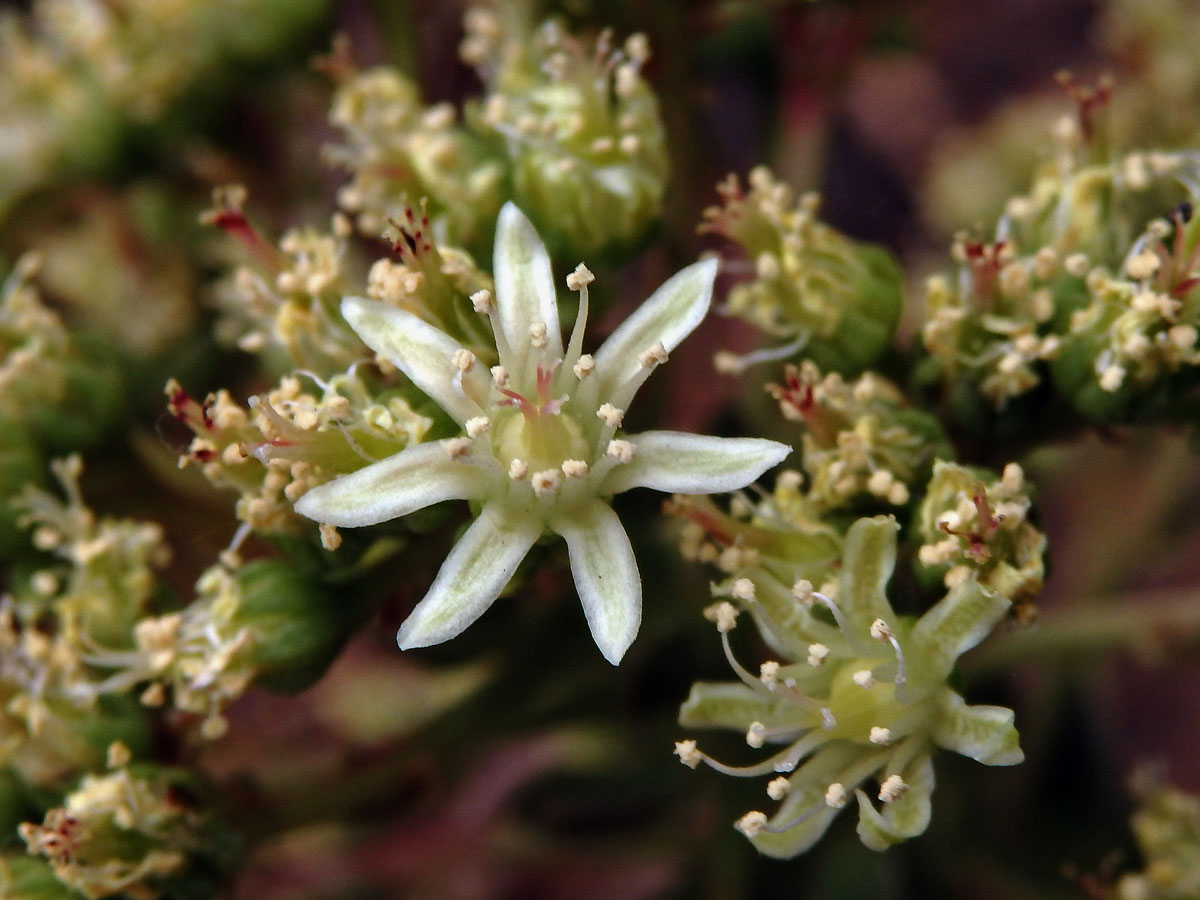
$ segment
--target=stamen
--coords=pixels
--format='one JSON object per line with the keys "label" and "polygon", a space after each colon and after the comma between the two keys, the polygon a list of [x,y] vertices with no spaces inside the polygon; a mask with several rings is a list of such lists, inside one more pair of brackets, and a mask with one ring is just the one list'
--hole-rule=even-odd
{"label": "stamen", "polygon": [[539,496],[544,496],[554,491],[558,486],[560,482],[560,476],[558,470],[552,469],[535,472],[531,480],[535,493]]}
{"label": "stamen", "polygon": [[624,414],[624,410],[620,409],[609,403],[603,403],[596,412],[598,418],[602,419],[608,427],[617,428],[622,424]]}
{"label": "stamen", "polygon": [[524,480],[528,475],[528,464],[523,460],[515,458],[510,462],[508,473],[510,479],[515,480]]}
{"label": "stamen", "polygon": [[561,467],[563,474],[569,478],[582,478],[587,476],[589,469],[587,462],[582,460],[573,459],[563,460]]}
{"label": "stamen", "polygon": [[885,803],[891,803],[901,798],[907,792],[909,787],[900,775],[896,774],[892,774],[885,779],[880,788],[878,795],[878,799]]}
{"label": "stamen", "polygon": [[772,800],[779,801],[789,794],[791,787],[790,783],[787,778],[783,776],[779,776],[768,783],[767,790],[768,795]]}
{"label": "stamen", "polygon": [[759,811],[752,811],[747,813],[735,822],[735,827],[747,837],[753,837],[767,827],[767,818],[765,814]]}
{"label": "stamen", "polygon": [[847,804],[848,794],[844,786],[838,782],[834,782],[829,785],[824,796],[824,801],[827,806],[834,809],[841,809]]}
{"label": "stamen", "polygon": [[474,439],[488,432],[491,424],[490,419],[485,416],[469,418],[465,423],[465,429],[469,438]]}
{"label": "stamen", "polygon": [[698,750],[696,741],[692,740],[683,740],[675,743],[674,754],[678,756],[682,764],[687,766],[692,769],[696,769],[700,763],[704,759],[704,755]]}
{"label": "stamen", "polygon": [[490,291],[486,289],[482,289],[470,295],[470,300],[475,311],[480,314],[486,315],[490,315],[494,307],[492,295]]}
{"label": "stamen", "polygon": [[657,342],[656,344],[642,353],[639,357],[639,362],[643,369],[651,370],[658,366],[668,361],[668,355],[665,347],[661,342]]}
{"label": "stamen", "polygon": [[529,337],[531,346],[535,349],[542,350],[546,348],[548,344],[548,332],[546,323],[542,322],[532,324],[529,328]]}
{"label": "stamen", "polygon": [[606,455],[623,464],[631,461],[635,453],[635,446],[631,441],[618,439],[610,440],[606,449]]}
{"label": "stamen", "polygon": [[876,640],[890,644],[895,653],[897,661],[897,670],[894,682],[898,685],[904,685],[906,681],[906,664],[904,654],[897,638],[885,621],[877,618],[871,625],[870,634]]}
{"label": "stamen", "polygon": [[590,354],[583,354],[578,359],[572,368],[574,373],[578,379],[582,380],[588,376],[595,368],[595,364],[594,357]]}
{"label": "stamen", "polygon": [[880,745],[885,745],[891,743],[893,737],[890,729],[882,726],[875,726],[870,729],[868,740],[872,743]]}
{"label": "stamen", "polygon": [[509,373],[505,367],[501,365],[495,365],[490,370],[494,385],[498,388],[504,388],[507,384],[509,380]]}

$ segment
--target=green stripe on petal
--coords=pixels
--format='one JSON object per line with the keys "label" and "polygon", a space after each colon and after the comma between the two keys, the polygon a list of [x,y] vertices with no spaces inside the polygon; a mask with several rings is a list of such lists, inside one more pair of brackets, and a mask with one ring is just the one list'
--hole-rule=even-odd
{"label": "green stripe on petal", "polygon": [[708,259],[693,264],[677,273],[661,286],[627,319],[610,335],[595,355],[596,366],[595,375],[599,383],[599,396],[611,396],[642,369],[640,358],[643,353],[661,342],[669,353],[703,320],[709,308],[718,265],[716,259]]}
{"label": "green stripe on petal", "polygon": [[874,619],[883,618],[894,630],[897,624],[895,614],[886,598],[886,589],[894,568],[898,525],[895,519],[889,516],[857,519],[847,533],[844,545],[843,565],[837,602],[857,635],[866,635]]}
{"label": "green stripe on petal", "polygon": [[566,540],[572,573],[593,638],[606,659],[614,665],[618,664],[635,637],[640,626],[641,610],[641,583],[631,545],[620,520],[607,503],[595,499],[585,506],[553,521],[550,526]]}
{"label": "green stripe on petal", "polygon": [[912,630],[912,640],[935,678],[942,679],[946,677],[961,654],[975,646],[987,636],[1011,606],[1008,599],[988,590],[971,578],[951,588],[947,595],[924,614]]}
{"label": "green stripe on petal", "polygon": [[1024,754],[1019,745],[1019,735],[1014,725],[1014,713],[1011,709],[987,705],[966,705],[964,699],[956,692],[947,692],[933,730],[932,738],[939,746],[959,753],[987,765],[1007,766],[1022,763]]}
{"label": "green stripe on petal", "polygon": [[547,346],[543,352],[548,360],[557,360],[563,355],[556,293],[548,253],[533,225],[518,207],[509,202],[502,208],[498,219],[493,258],[498,315],[507,342],[516,358],[500,360],[513,372],[531,372],[534,350],[530,342],[529,327],[543,322],[546,326]]}
{"label": "green stripe on petal", "polygon": [[482,414],[481,404],[486,402],[490,385],[486,367],[479,363],[462,373],[453,361],[454,354],[462,348],[461,344],[440,330],[408,312],[381,302],[359,297],[346,297],[340,304],[343,316],[366,345],[400,369],[419,388],[460,424],[471,418]]}
{"label": "green stripe on petal", "polygon": [[296,502],[295,511],[319,522],[348,527],[368,526],[393,519],[445,500],[477,497],[484,490],[486,475],[480,469],[450,457],[441,442],[416,445],[352,473],[311,489]]}
{"label": "green stripe on petal", "polygon": [[541,523],[527,516],[508,517],[496,504],[485,504],[479,516],[464,533],[449,554],[428,593],[417,605],[397,633],[398,645],[404,650],[441,643],[458,635],[481,616],[494,602],[542,531]]}
{"label": "green stripe on petal", "polygon": [[701,494],[727,492],[745,487],[792,452],[789,446],[773,441],[753,438],[724,438],[668,431],[652,431],[629,437],[636,451],[630,462],[616,466],[605,480],[605,490],[617,493],[636,487],[646,487],[669,493]]}

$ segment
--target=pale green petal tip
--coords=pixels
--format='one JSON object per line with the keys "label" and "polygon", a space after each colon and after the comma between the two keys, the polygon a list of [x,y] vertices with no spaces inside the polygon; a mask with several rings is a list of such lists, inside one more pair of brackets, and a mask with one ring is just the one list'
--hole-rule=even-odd
{"label": "pale green petal tip", "polygon": [[1019,734],[1014,723],[1015,715],[1012,710],[1002,707],[982,705],[968,706],[960,695],[951,692],[946,699],[934,729],[933,738],[938,745],[987,765],[1000,766],[1016,765],[1024,761],[1024,754],[1019,744]]}
{"label": "pale green petal tip", "polygon": [[878,809],[862,789],[856,790],[859,812],[857,832],[862,843],[869,849],[882,852],[891,846],[924,833],[931,819],[931,798],[934,782],[932,760],[927,754],[907,767],[902,796],[887,802],[882,802]]}

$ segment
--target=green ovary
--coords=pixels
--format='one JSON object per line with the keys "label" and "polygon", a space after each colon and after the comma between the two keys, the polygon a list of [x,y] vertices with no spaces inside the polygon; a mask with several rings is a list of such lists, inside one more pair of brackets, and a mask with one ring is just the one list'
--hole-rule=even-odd
{"label": "green ovary", "polygon": [[828,699],[824,701],[836,719],[836,725],[828,733],[830,739],[844,739],[864,744],[869,743],[870,730],[874,727],[894,728],[897,721],[911,714],[911,706],[900,702],[896,697],[897,685],[887,678],[878,678],[873,686],[866,688],[859,686],[852,678],[859,670],[869,670],[880,665],[882,659],[854,658],[845,662],[833,678]]}
{"label": "green ovary", "polygon": [[581,459],[590,462],[591,453],[577,422],[566,413],[548,414],[538,412],[526,413],[515,408],[502,410],[494,415],[491,434],[493,455],[507,468],[516,458],[528,464],[530,473],[550,469],[558,470],[565,459]]}

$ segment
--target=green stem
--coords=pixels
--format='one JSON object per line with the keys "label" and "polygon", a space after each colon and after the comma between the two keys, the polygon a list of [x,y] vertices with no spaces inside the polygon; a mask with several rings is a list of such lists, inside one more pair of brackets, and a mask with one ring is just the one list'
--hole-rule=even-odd
{"label": "green stem", "polygon": [[992,641],[964,661],[963,670],[976,673],[1007,669],[1019,664],[1094,656],[1120,650],[1129,650],[1145,658],[1156,659],[1173,649],[1200,643],[1200,591],[1189,589],[1128,593],[1101,603],[1083,603],[1045,614],[1033,625]]}

